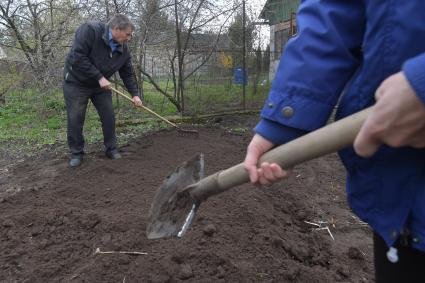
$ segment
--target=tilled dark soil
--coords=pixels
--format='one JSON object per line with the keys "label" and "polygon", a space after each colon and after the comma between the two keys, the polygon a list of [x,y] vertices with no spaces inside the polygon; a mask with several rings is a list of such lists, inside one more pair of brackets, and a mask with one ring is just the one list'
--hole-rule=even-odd
{"label": "tilled dark soil", "polygon": [[[148,213],[153,196],[167,174],[177,166],[197,153],[205,153],[206,175],[242,162],[251,133],[241,131],[242,126],[251,127],[253,119],[236,117],[217,120],[223,127],[199,128],[200,136],[181,136],[175,131],[163,131],[140,137],[129,144],[120,148],[124,158],[112,161],[105,158],[101,149],[88,153],[81,168],[68,169],[66,154],[45,154],[2,169],[0,175],[0,282],[372,282],[373,276],[371,237],[369,229],[350,212],[346,205],[344,187],[344,171],[336,155],[328,156],[297,166],[289,179],[268,188],[258,188],[248,184],[234,188],[220,195],[212,197],[202,204],[191,227],[182,238],[148,240],[145,235]],[[148,254],[136,255],[117,252],[142,252]],[[101,252],[110,251],[115,253],[95,253],[98,248]]]}

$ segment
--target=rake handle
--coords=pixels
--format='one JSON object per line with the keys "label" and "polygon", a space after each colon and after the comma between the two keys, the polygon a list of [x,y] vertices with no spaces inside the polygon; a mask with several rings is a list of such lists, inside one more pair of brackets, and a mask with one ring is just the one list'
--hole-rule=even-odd
{"label": "rake handle", "polygon": [[[300,137],[292,141],[277,147],[269,151],[262,156],[258,163],[266,162],[277,163],[283,168],[287,169],[312,159],[332,153],[352,145],[363,123],[373,107],[370,107],[359,112]],[[191,188],[190,195],[199,203],[205,200],[210,196],[218,194],[236,186],[249,182],[249,176],[242,163],[211,175],[190,186]]]}
{"label": "rake handle", "polygon": [[[164,117],[158,114],[147,107],[143,105],[139,106],[137,106],[142,108],[148,112],[159,118],[170,125],[174,127],[179,129],[179,127],[175,124]],[[111,86],[111,90],[115,92],[123,97],[128,100],[132,102],[133,102],[132,99],[122,92],[112,87]]]}

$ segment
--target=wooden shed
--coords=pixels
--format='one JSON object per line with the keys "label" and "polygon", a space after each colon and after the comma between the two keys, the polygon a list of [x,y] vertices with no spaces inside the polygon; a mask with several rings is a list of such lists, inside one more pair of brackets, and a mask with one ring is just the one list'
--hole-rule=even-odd
{"label": "wooden shed", "polygon": [[259,18],[263,19],[270,25],[270,64],[269,77],[271,81],[274,77],[283,49],[290,37],[296,34],[296,18],[295,16],[301,0],[267,0],[260,14]]}

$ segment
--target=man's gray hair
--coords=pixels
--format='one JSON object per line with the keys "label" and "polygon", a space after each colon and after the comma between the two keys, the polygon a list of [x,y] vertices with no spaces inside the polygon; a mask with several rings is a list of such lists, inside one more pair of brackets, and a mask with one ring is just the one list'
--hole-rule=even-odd
{"label": "man's gray hair", "polygon": [[128,28],[129,27],[131,27],[132,31],[136,30],[134,24],[130,21],[128,17],[122,14],[115,14],[108,22],[108,24],[109,28],[114,29],[112,28],[117,28],[121,30],[124,30]]}

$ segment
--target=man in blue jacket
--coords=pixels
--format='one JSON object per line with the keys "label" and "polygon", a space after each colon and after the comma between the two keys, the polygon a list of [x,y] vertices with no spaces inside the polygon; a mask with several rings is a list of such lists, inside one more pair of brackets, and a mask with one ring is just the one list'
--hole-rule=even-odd
{"label": "man in blue jacket", "polygon": [[69,165],[75,167],[81,164],[84,153],[84,146],[83,127],[88,101],[91,100],[97,111],[101,120],[104,138],[105,152],[106,156],[111,159],[122,158],[116,147],[115,118],[112,102],[111,85],[109,79],[117,70],[131,96],[135,106],[141,106],[142,102],[139,96],[139,92],[131,62],[131,57],[126,43],[131,39],[134,30],[134,26],[125,15],[117,14],[106,25],[99,22],[88,22],[80,26],[76,32],[74,42],[65,62],[64,71],[64,82],[63,86],[65,102],[67,109],[67,138],[71,154]]}
{"label": "man in blue jacket", "polygon": [[276,164],[262,163],[257,168],[257,161],[262,154],[275,146],[289,141],[324,125],[338,101],[337,120],[377,103],[360,131],[353,147],[338,152],[347,171],[347,194],[349,203],[353,211],[371,226],[374,232],[374,253],[376,282],[425,282],[425,149],[425,54],[425,1],[370,1],[348,0],[341,1],[319,0],[314,1],[302,1],[297,15],[299,33],[289,41],[285,49],[267,101],[261,115],[262,119],[256,127],[256,133],[248,147],[244,163],[253,184],[268,185],[288,176],[288,171],[283,170]]}

